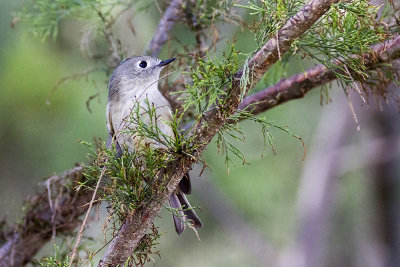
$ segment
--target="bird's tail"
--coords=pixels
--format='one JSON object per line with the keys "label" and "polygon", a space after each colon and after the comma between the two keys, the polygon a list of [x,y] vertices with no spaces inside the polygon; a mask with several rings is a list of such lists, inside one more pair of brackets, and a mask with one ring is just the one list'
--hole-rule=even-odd
{"label": "bird's tail", "polygon": [[170,206],[179,212],[177,214],[173,214],[173,218],[175,226],[176,231],[180,236],[185,229],[187,223],[191,224],[194,228],[202,228],[202,223],[200,219],[191,206],[186,197],[184,193],[190,193],[191,189],[189,177],[184,177],[179,185],[178,190],[171,195],[169,200]]}

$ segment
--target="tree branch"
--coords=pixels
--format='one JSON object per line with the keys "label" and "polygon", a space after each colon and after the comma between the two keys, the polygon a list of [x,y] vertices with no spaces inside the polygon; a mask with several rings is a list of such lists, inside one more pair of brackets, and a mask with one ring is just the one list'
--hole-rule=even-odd
{"label": "tree branch", "polygon": [[60,176],[52,176],[46,181],[47,187],[50,192],[46,191],[36,195],[27,201],[28,209],[22,221],[13,232],[6,234],[8,237],[7,241],[0,248],[0,267],[18,266],[22,266],[31,261],[38,250],[52,238],[56,234],[62,234],[71,233],[80,222],[80,217],[87,208],[82,206],[90,201],[91,194],[80,190],[76,191],[73,189],[79,181],[83,181],[83,167],[79,166],[72,169]]}
{"label": "tree branch", "polygon": [[[238,108],[242,110],[247,109],[254,114],[259,114],[265,111],[283,103],[295,99],[302,98],[312,89],[330,82],[336,79],[336,76],[333,70],[328,69],[322,65],[318,65],[305,72],[297,74],[289,78],[281,80],[276,84],[249,96],[247,96],[240,104]],[[365,67],[370,70],[379,67],[380,64],[389,62],[400,57],[400,36],[398,36],[381,44],[376,44],[371,47],[372,52],[362,56]],[[350,74],[355,78],[362,78],[357,76],[350,70]],[[339,68],[334,71],[344,74]]]}
{"label": "tree branch", "polygon": [[152,39],[146,51],[146,54],[150,54],[153,57],[158,57],[159,54],[163,46],[168,39],[170,30],[172,29],[176,21],[179,17],[182,12],[182,8],[183,0],[173,0],[165,11],[164,16],[160,20]]}
{"label": "tree branch", "polygon": [[194,156],[184,156],[167,165],[166,172],[166,176],[160,181],[162,190],[151,200],[140,208],[136,209],[132,215],[123,224],[99,264],[99,266],[122,266],[132,255],[135,249],[146,232],[150,224],[161,210],[162,205],[176,188],[183,175],[191,169],[192,164],[196,162],[196,158],[205,148],[221,127],[226,121],[228,117],[236,111],[240,102],[240,97],[243,89],[245,94],[253,87],[268,69],[279,59],[278,54],[286,52],[289,48],[292,41],[299,37],[317,21],[329,8],[334,3],[340,0],[310,0],[294,17],[290,18],[283,28],[277,33],[277,39],[273,38],[268,41],[255,55],[249,62],[250,80],[246,88],[241,88],[240,80],[244,72],[243,70],[236,74],[231,91],[226,100],[226,104],[224,114],[217,108],[205,115],[203,119],[196,124],[192,132],[196,137],[195,141],[198,145],[198,149]]}
{"label": "tree branch", "polygon": [[[227,99],[224,111],[227,114],[233,114],[239,106],[242,96],[247,94],[249,90],[255,86],[265,73],[290,47],[291,43],[305,32],[327,11],[332,4],[339,2],[339,0],[311,0],[295,15],[289,19],[282,29],[278,31],[276,35],[272,38],[249,60],[246,67],[249,71],[249,81],[246,85],[246,89],[241,87],[241,79],[246,72],[244,68],[235,75],[230,95]],[[199,143],[203,143],[207,144],[218,131],[225,122],[226,118],[219,109],[214,109],[205,116],[195,129],[196,134],[199,136]],[[203,126],[208,124],[208,128]]]}

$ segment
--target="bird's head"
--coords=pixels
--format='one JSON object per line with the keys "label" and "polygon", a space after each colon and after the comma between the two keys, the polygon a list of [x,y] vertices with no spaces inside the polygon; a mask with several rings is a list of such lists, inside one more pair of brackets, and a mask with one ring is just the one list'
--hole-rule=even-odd
{"label": "bird's head", "polygon": [[175,60],[175,58],[167,59],[169,60],[161,61],[160,59],[147,56],[136,56],[124,60],[120,64],[114,71],[109,83],[109,96],[122,93],[123,92],[135,90],[142,90],[150,87],[153,85],[157,86],[161,70],[167,65]]}

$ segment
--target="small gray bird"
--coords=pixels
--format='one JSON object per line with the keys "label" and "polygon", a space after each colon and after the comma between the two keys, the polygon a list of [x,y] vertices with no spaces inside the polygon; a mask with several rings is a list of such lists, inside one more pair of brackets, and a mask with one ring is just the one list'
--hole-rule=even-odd
{"label": "small gray bird", "polygon": [[[148,103],[153,106],[156,112],[157,120],[157,126],[164,135],[175,137],[171,127],[166,122],[172,120],[171,109],[169,102],[163,96],[158,89],[158,84],[160,73],[163,67],[175,60],[175,57],[164,61],[146,56],[139,56],[126,59],[115,69],[108,85],[109,92],[106,112],[108,133],[110,134],[109,144],[115,142],[118,156],[122,154],[122,149],[126,149],[130,152],[139,149],[143,144],[148,144],[153,148],[165,148],[163,145],[149,138],[135,138],[134,130],[137,126],[129,119],[134,108],[139,104],[143,110],[148,110]],[[185,222],[189,222],[193,227],[203,227],[199,218],[192,208],[185,196],[191,193],[191,183],[187,174],[180,182],[178,187],[170,197],[169,202],[171,207],[179,211],[178,217],[174,213],[173,217],[176,231],[179,235],[184,231],[186,224]],[[150,115],[142,114],[141,118],[144,123],[151,123]],[[126,133],[128,128],[130,133]]]}

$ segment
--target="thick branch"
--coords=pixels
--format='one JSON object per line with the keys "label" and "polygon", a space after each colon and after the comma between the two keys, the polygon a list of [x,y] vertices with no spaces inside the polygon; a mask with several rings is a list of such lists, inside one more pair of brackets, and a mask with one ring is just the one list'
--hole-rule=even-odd
{"label": "thick branch", "polygon": [[[249,60],[247,68],[249,70],[247,88],[241,88],[241,78],[246,74],[245,68],[235,74],[235,78],[233,82],[232,89],[224,107],[224,111],[225,115],[221,114],[221,110],[215,109],[208,113],[196,128],[196,132],[199,137],[199,143],[203,143],[207,144],[214,136],[225,122],[227,117],[226,115],[233,114],[237,109],[240,103],[241,95],[246,95],[249,90],[255,86],[265,73],[285,52],[289,50],[291,43],[298,38],[310,28],[329,8],[333,4],[339,2],[339,0],[312,0],[307,4],[295,15],[289,19],[282,29],[278,31],[276,35],[272,38]],[[209,125],[206,127],[203,125]]]}
{"label": "thick branch", "polygon": [[[329,9],[330,5],[340,0],[311,0],[311,2],[303,7],[295,16],[291,18],[281,30],[277,33],[278,39],[273,38],[250,60],[249,65],[251,81],[246,89],[242,89],[240,85],[240,81],[243,71],[239,72],[236,76],[233,87],[227,100],[226,113],[222,114],[218,109],[214,110],[205,116],[195,127],[193,133],[197,135],[195,141],[199,146],[196,157],[201,153],[227,119],[227,115],[234,113],[238,107],[242,90],[247,91],[255,85],[262,76],[279,58],[279,54],[287,51],[290,47],[290,43],[300,36],[308,29]],[[122,227],[114,239],[100,263],[99,266],[112,266],[123,265],[132,254],[152,222],[160,211],[163,204],[175,189],[183,175],[189,170],[195,161],[195,157],[186,156],[175,161],[166,168],[167,176],[164,183],[165,187],[155,198],[141,208],[137,209],[131,217],[125,221]]]}
{"label": "thick branch", "polygon": [[79,218],[86,209],[83,205],[90,201],[91,194],[82,190],[76,191],[73,189],[77,184],[78,181],[83,181],[83,167],[79,166],[72,169],[60,176],[52,176],[46,182],[48,190],[31,198],[27,203],[29,208],[17,230],[10,233],[7,242],[0,247],[0,267],[18,266],[22,266],[30,261],[39,249],[51,239],[53,235],[72,232],[80,222]]}
{"label": "thick branch", "polygon": [[[312,89],[335,80],[336,76],[333,70],[328,69],[322,65],[318,65],[305,72],[293,76],[289,78],[280,80],[277,84],[274,85],[247,97],[239,104],[239,109],[247,109],[254,114],[258,114],[270,109],[287,101],[304,97],[306,93]],[[400,57],[400,35],[383,43],[372,46],[372,52],[363,56],[363,60],[364,64],[367,69],[374,69],[382,63],[386,63]],[[350,69],[350,74],[356,79],[361,77],[356,76]],[[334,71],[341,73],[341,70],[338,69]]]}

